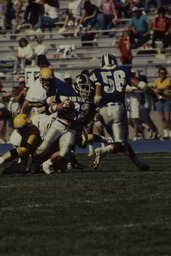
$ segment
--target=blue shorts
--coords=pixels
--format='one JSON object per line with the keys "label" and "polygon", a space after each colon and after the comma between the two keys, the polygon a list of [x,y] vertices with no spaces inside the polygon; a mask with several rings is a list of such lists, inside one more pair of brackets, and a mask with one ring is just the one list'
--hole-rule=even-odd
{"label": "blue shorts", "polygon": [[171,112],[171,100],[166,100],[166,101],[162,103],[161,101],[158,101],[156,106],[156,110],[159,112]]}

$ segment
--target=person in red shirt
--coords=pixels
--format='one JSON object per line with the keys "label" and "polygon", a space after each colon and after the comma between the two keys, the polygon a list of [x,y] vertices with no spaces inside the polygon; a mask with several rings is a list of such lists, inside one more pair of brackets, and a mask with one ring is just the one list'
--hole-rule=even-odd
{"label": "person in red shirt", "polygon": [[168,47],[168,39],[171,27],[171,19],[166,17],[165,15],[166,13],[165,9],[162,7],[158,9],[158,15],[153,22],[153,32],[152,43],[152,47],[154,48],[156,47],[155,42],[158,39],[162,39],[164,47],[164,48]]}
{"label": "person in red shirt", "polygon": [[123,35],[120,39],[118,43],[118,47],[117,47],[119,54],[120,60],[123,65],[128,64],[132,64],[132,60],[133,56],[132,56],[130,40],[129,36],[129,32],[126,30],[123,31]]}

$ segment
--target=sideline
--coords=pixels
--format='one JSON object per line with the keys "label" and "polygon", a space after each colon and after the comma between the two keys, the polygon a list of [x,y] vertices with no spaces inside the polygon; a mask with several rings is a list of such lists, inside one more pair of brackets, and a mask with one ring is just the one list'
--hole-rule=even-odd
{"label": "sideline", "polygon": [[[161,152],[171,152],[171,140],[164,141],[158,140],[142,140],[138,141],[129,141],[129,142],[133,148],[133,150],[137,153],[144,153]],[[5,153],[9,150],[13,149],[12,145],[10,144],[0,144],[0,155],[4,154]],[[88,153],[88,147],[87,147],[84,149],[82,149],[77,146],[76,147],[76,153]],[[98,147],[100,147],[100,143],[94,143],[94,149]]]}

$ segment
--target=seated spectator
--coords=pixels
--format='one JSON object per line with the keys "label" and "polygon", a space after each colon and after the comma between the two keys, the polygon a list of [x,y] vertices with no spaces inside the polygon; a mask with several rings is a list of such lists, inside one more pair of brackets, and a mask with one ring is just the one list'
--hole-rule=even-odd
{"label": "seated spectator", "polygon": [[130,18],[131,16],[130,12],[131,13],[132,4],[132,0],[113,0],[115,5],[118,12],[118,17],[121,18]]}
{"label": "seated spectator", "polygon": [[75,29],[76,31],[79,22],[82,15],[82,6],[83,0],[70,0],[68,6],[68,10],[66,11],[66,15],[65,19],[64,26],[63,28],[59,29],[59,32],[67,32],[67,27],[70,20],[74,21]]}
{"label": "seated spectator", "polygon": [[7,29],[7,27],[12,27],[12,33],[15,33],[17,28],[16,13],[16,8],[17,8],[13,3],[11,0],[4,0],[2,1],[1,10],[1,26],[2,28],[1,33],[6,33]]}
{"label": "seated spectator", "polygon": [[126,29],[124,32],[123,30],[123,35],[121,39],[120,37],[120,41],[119,39],[117,50],[118,49],[120,60],[123,65],[128,64],[132,64],[132,58],[133,58],[131,50],[131,45],[130,40],[129,33]]}
{"label": "seated spectator", "polygon": [[52,25],[56,22],[58,21],[58,15],[59,1],[57,0],[46,0],[44,7],[44,15],[40,15],[38,18],[38,22],[37,26],[35,26],[32,32],[37,33],[43,32],[42,31],[43,25],[47,24],[48,25]]}
{"label": "seated spectator", "polygon": [[35,48],[35,53],[37,57],[37,65],[41,68],[45,67],[49,67],[50,65],[50,64],[46,56],[47,52],[48,54],[47,46],[43,45],[43,41],[42,38],[37,38],[37,42],[38,44]]}
{"label": "seated spectator", "polygon": [[21,63],[21,69],[20,74],[24,74],[25,65],[30,65],[33,57],[33,50],[31,46],[27,40],[28,39],[22,38],[19,41],[19,45],[18,49],[15,53],[15,56],[16,58],[14,62],[14,69],[13,74],[17,74],[17,70]]}
{"label": "seated spectator", "polygon": [[27,0],[27,4],[24,14],[24,20],[20,23],[22,24],[26,22],[30,23],[30,30],[28,32],[33,30],[33,29],[38,22],[38,19],[39,15],[43,14],[44,12],[44,0],[36,0],[38,1],[32,0]]}
{"label": "seated spectator", "polygon": [[98,27],[100,29],[110,29],[114,23],[118,22],[117,14],[116,12],[115,5],[113,1],[114,0],[102,0],[101,5],[101,9],[102,13],[99,13],[97,17]]}
{"label": "seated spectator", "polygon": [[161,39],[163,42],[163,44],[164,48],[168,47],[169,36],[169,32],[171,27],[171,19],[170,19],[165,16],[166,12],[164,8],[162,7],[158,9],[158,15],[155,19],[153,23],[153,32],[152,43],[152,47],[154,48],[156,47],[155,42],[157,39]]}
{"label": "seated spectator", "polygon": [[141,12],[137,7],[133,7],[132,10],[133,17],[131,18],[129,22],[128,29],[130,32],[131,47],[133,48],[137,48],[145,44],[150,38],[150,33],[152,26],[152,22],[149,18],[144,15],[143,16]]}
{"label": "seated spectator", "polygon": [[83,27],[87,26],[87,30],[91,30],[91,28],[95,26],[97,22],[97,16],[99,12],[99,11],[98,7],[90,2],[90,0],[86,0],[84,3],[83,9],[83,13],[81,18],[79,22],[79,26],[78,27],[77,32],[80,32],[83,28]]}
{"label": "seated spectator", "polygon": [[149,11],[150,7],[150,5],[154,3],[157,8],[160,9],[158,8],[162,7],[162,0],[145,0],[144,5],[144,12],[146,15]]}

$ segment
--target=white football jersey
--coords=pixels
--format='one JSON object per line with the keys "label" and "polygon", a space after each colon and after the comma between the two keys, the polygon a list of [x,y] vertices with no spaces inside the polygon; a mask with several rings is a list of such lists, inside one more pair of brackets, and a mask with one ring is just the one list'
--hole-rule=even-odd
{"label": "white football jersey", "polygon": [[56,120],[57,116],[57,112],[54,113],[50,115],[41,114],[33,116],[31,119],[33,124],[37,127],[38,127],[39,131],[40,131],[40,135],[43,141],[45,135],[53,122],[54,121]]}

